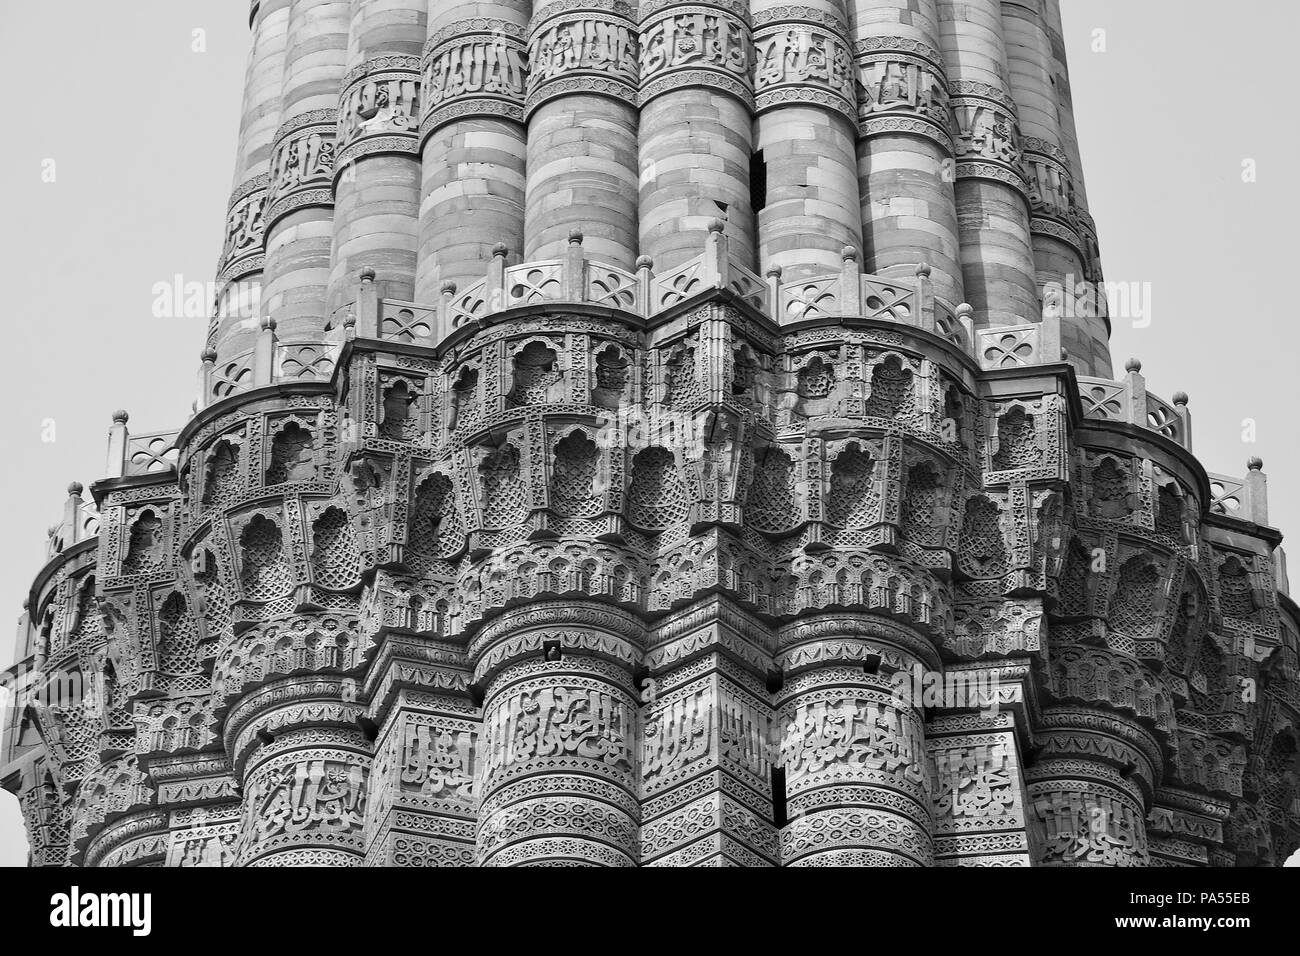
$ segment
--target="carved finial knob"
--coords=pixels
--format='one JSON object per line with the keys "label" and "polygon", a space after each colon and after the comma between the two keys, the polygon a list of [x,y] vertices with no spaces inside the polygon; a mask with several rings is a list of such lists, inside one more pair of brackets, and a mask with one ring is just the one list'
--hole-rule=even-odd
{"label": "carved finial knob", "polygon": [[1138,373],[1142,370],[1142,365],[1141,361],[1135,358],[1130,358],[1125,365],[1126,371],[1133,373]]}
{"label": "carved finial knob", "polygon": [[850,245],[845,245],[840,252],[844,262],[855,261],[858,259],[858,250],[854,247]]}
{"label": "carved finial knob", "polygon": [[643,269],[653,269],[653,258],[647,255],[642,255],[637,258],[636,263],[636,267],[638,270]]}
{"label": "carved finial knob", "polygon": [[1263,462],[1261,458],[1257,456],[1253,456],[1248,459],[1247,466],[1250,471],[1260,471],[1263,467]]}
{"label": "carved finial knob", "polygon": [[709,233],[722,233],[725,228],[724,222],[718,218],[711,218],[706,226]]}
{"label": "carved finial knob", "polygon": [[67,490],[68,494],[73,497],[80,497],[84,490],[84,486],[79,482],[73,481],[68,485]]}
{"label": "carved finial knob", "polygon": [[926,262],[921,262],[916,266],[915,273],[917,276],[927,278],[931,276],[931,266]]}
{"label": "carved finial knob", "polygon": [[345,316],[343,322],[343,328],[353,328],[356,324],[356,315],[350,310]]}
{"label": "carved finial knob", "polygon": [[778,265],[773,265],[767,269],[766,276],[777,279],[779,280],[782,276],[783,272],[782,267]]}
{"label": "carved finial knob", "polygon": [[1189,403],[1189,398],[1186,392],[1182,391],[1176,391],[1172,397],[1173,403],[1177,406],[1185,406]]}
{"label": "carved finial knob", "polygon": [[1068,352],[1066,348],[1062,347],[1060,350],[1060,361],[1068,361]]}
{"label": "carved finial knob", "polygon": [[277,325],[276,321],[269,315],[262,319],[261,324],[261,328],[266,331],[274,331]]}
{"label": "carved finial knob", "polygon": [[955,310],[955,314],[960,318],[972,316],[974,311],[972,306],[967,303],[960,303]]}
{"label": "carved finial knob", "polygon": [[443,294],[454,294],[457,290],[457,286],[454,280],[445,280],[441,283],[440,290]]}
{"label": "carved finial knob", "polygon": [[366,283],[374,282],[376,278],[376,273],[374,269],[370,268],[365,268],[360,273],[360,278],[361,282]]}
{"label": "carved finial knob", "polygon": [[[504,258],[508,255],[509,249],[505,243],[496,243],[491,250],[494,257]],[[574,241],[572,232],[570,235],[570,242]],[[578,241],[582,241],[580,232],[578,235]]]}
{"label": "carved finial knob", "polygon": [[215,349],[205,349],[201,354],[201,361],[207,363],[215,363],[218,354]]}
{"label": "carved finial knob", "polygon": [[24,598],[22,601],[22,608],[24,611],[28,610],[30,606],[30,602],[29,598]]}
{"label": "carved finial knob", "polygon": [[119,409],[113,413],[112,418],[113,422],[119,424],[124,424],[128,422],[129,418],[128,413],[124,410]]}
{"label": "carved finial knob", "polygon": [[570,229],[568,240],[572,244],[582,244],[584,237],[582,230],[578,228]]}

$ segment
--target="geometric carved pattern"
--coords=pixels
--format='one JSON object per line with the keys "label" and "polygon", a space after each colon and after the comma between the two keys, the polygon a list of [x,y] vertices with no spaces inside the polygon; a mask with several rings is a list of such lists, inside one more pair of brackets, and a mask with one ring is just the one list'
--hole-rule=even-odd
{"label": "geometric carved pattern", "polygon": [[649,530],[660,530],[675,526],[687,518],[688,501],[685,489],[677,472],[677,468],[672,452],[660,447],[653,447],[639,452],[634,459],[628,497],[627,516],[635,526]]}
{"label": "geometric carved pattern", "polygon": [[408,535],[408,561],[416,574],[426,573],[432,559],[451,556],[463,543],[463,534],[455,508],[453,487],[450,478],[440,473],[433,473],[417,487],[415,504],[411,517]]}
{"label": "geometric carved pattern", "polygon": [[248,600],[267,600],[282,595],[288,587],[289,573],[283,547],[282,532],[273,520],[257,514],[245,527],[240,537],[241,557],[241,585],[244,598]]}
{"label": "geometric carved pattern", "polygon": [[182,594],[173,593],[164,604],[159,615],[159,671],[164,674],[181,677],[197,674],[200,669],[197,626],[189,614]]}
{"label": "geometric carved pattern", "polygon": [[329,507],[313,524],[312,570],[314,582],[319,586],[332,589],[343,589],[359,582],[360,565],[356,537],[351,523],[345,511],[337,507]]}
{"label": "geometric carved pattern", "polygon": [[747,522],[760,531],[780,531],[792,527],[797,520],[795,496],[795,475],[793,462],[785,452],[773,447],[756,452],[754,469],[746,503]]}
{"label": "geometric carved pattern", "polygon": [[871,392],[866,404],[866,416],[892,419],[910,414],[913,406],[913,376],[911,370],[902,368],[897,357],[890,356],[884,361],[873,368],[871,379]]}
{"label": "geometric carved pattern", "polygon": [[295,422],[290,422],[273,438],[271,462],[266,475],[267,486],[293,481],[311,480],[316,477],[314,462],[312,433]]}
{"label": "geometric carved pattern", "polygon": [[417,438],[419,422],[412,414],[412,405],[417,399],[406,379],[399,379],[384,392],[383,403],[383,416],[380,430],[383,437],[399,441],[409,441]]}
{"label": "geometric carved pattern", "polygon": [[575,431],[559,441],[555,447],[551,504],[557,514],[572,517],[590,516],[599,512],[601,503],[596,487],[597,472],[600,464],[599,451],[595,443],[580,431]]}
{"label": "geometric carved pattern", "polygon": [[937,547],[942,544],[941,533],[935,525],[938,513],[940,485],[933,466],[928,463],[922,463],[911,468],[907,473],[906,492],[902,516],[902,529],[905,537],[916,544],[928,547]]}
{"label": "geometric carved pattern", "polygon": [[820,357],[815,357],[798,372],[798,393],[802,398],[819,399],[828,397],[834,388],[835,382],[834,371],[824,363]]}
{"label": "geometric carved pattern", "polygon": [[144,509],[131,526],[127,556],[123,563],[123,574],[137,574],[163,570],[165,557],[163,552],[162,521],[152,509]]}
{"label": "geometric carved pattern", "polygon": [[559,399],[553,393],[561,378],[557,365],[556,352],[537,341],[526,346],[515,360],[514,369],[515,388],[511,394],[512,401],[521,406],[539,404]]}
{"label": "geometric carved pattern", "polygon": [[1128,560],[1120,569],[1117,588],[1111,600],[1108,622],[1113,629],[1134,638],[1149,637],[1154,626],[1155,604],[1161,577],[1154,565],[1146,558],[1138,556]]}
{"label": "geometric carved pattern", "polygon": [[1001,514],[997,505],[984,496],[975,496],[967,501],[959,545],[959,565],[964,572],[975,578],[1000,578],[1008,572],[1009,564],[1005,540],[1001,527]]}
{"label": "geometric carved pattern", "polygon": [[224,440],[217,443],[210,457],[208,469],[204,482],[204,504],[210,507],[221,507],[232,502],[243,489],[243,480],[240,474],[240,445]]}
{"label": "geometric carved pattern", "polygon": [[519,523],[524,518],[526,505],[524,487],[520,472],[519,452],[514,445],[506,444],[484,457],[478,468],[484,496],[483,521],[487,527],[508,527]]}
{"label": "geometric carved pattern", "polygon": [[993,457],[993,466],[996,471],[1037,465],[1042,460],[1042,452],[1037,443],[1034,416],[1025,412],[1020,406],[1016,406],[999,418],[997,423],[998,451]]}
{"label": "geometric carved pattern", "polygon": [[873,470],[876,462],[856,444],[852,444],[839,454],[832,463],[830,487],[826,506],[828,522],[847,529],[865,527],[873,516],[877,497],[874,493]]}

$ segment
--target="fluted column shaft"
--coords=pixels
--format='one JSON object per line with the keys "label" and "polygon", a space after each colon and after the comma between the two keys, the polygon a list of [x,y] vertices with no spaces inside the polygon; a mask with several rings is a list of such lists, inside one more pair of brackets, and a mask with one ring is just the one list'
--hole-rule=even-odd
{"label": "fluted column shaft", "polygon": [[640,178],[640,253],[651,257],[657,270],[668,271],[701,253],[711,219],[724,220],[732,255],[745,266],[754,268],[754,218],[749,181],[752,145],[751,35],[746,4],[737,0],[716,0],[705,6],[674,0],[652,0],[640,6],[640,113],[638,138]]}
{"label": "fluted column shaft", "polygon": [[333,189],[339,92],[346,68],[351,5],[347,0],[292,0],[283,82],[283,110],[272,153],[268,205],[263,312],[277,321],[279,339],[285,343],[321,341],[324,333],[333,240]]}
{"label": "fluted column shaft", "polygon": [[934,806],[936,863],[941,866],[1030,865],[1022,755],[1018,742],[1024,733],[1015,726],[1020,715],[1007,711],[989,714],[985,703],[975,700],[986,712],[975,715],[968,713],[931,715],[926,727],[926,741],[932,775]]}
{"label": "fluted column shaft", "polygon": [[232,356],[250,348],[257,331],[264,262],[265,222],[271,151],[280,119],[283,74],[291,0],[262,0],[253,12],[251,24],[252,39],[246,74],[233,186],[227,212],[226,226],[217,277],[217,308],[204,349],[216,350],[220,359]]}
{"label": "fluted column shaft", "polygon": [[756,145],[765,167],[765,206],[758,212],[760,266],[763,272],[780,267],[786,280],[795,280],[839,270],[845,245],[859,250],[862,243],[856,156],[854,65],[847,39],[847,23],[842,0],[817,0],[797,7],[774,0],[754,0],[752,7],[755,42]]}
{"label": "fluted column shaft", "polygon": [[1072,194],[1074,226],[1082,240],[1084,248],[1084,280],[1089,283],[1097,318],[1089,324],[1094,331],[1091,337],[1095,344],[1098,333],[1105,331],[1105,348],[1094,351],[1094,375],[1109,377],[1113,373],[1108,344],[1110,327],[1108,302],[1101,286],[1104,281],[1095,223],[1089,212],[1084,171],[1073,109],[1073,101],[1063,37],[1059,0],[1043,0],[1043,27],[1047,43],[1049,68],[1052,74],[1060,131],[1060,144],[1069,160],[1072,173]]}
{"label": "fluted column shaft", "polygon": [[778,832],[773,817],[772,782],[779,732],[774,733],[772,705],[764,680],[772,668],[770,630],[724,599],[713,599],[707,606],[665,618],[652,634],[645,658],[646,675],[640,690],[641,865],[666,866],[708,865],[773,866],[778,862]]}
{"label": "fluted column shaft", "polygon": [[1161,748],[1150,733],[1128,715],[1074,706],[1045,712],[1034,737],[1040,748],[1037,761],[1026,772],[1031,848],[1036,866],[1086,866],[1143,867],[1151,864],[1145,820],[1152,801],[1154,782],[1162,778]]}
{"label": "fluted column shaft", "polygon": [[420,179],[418,148],[420,56],[425,37],[425,18],[428,0],[353,0],[349,44],[349,69],[343,81],[339,104],[339,134],[336,148],[334,236],[327,313],[331,315],[346,302],[360,272],[373,270],[385,296],[408,300],[414,297]]}
{"label": "fluted column shaft", "polygon": [[1028,185],[1022,173],[1022,146],[1015,106],[1010,90],[1000,0],[940,0],[938,7],[943,47],[956,129],[956,197],[966,298],[973,307],[977,327],[1024,324],[1041,318],[1029,224]]}
{"label": "fluted column shaft", "polygon": [[559,258],[566,250],[570,232],[582,232],[589,257],[626,269],[633,268],[637,257],[638,181],[637,110],[637,35],[630,5],[623,0],[592,0],[575,5],[563,0],[536,2],[529,32],[529,80],[525,111],[528,125],[524,260]]}
{"label": "fluted column shaft", "polygon": [[313,731],[298,730],[286,735],[277,743],[260,749],[245,778],[245,802],[236,859],[239,866],[361,866],[365,787],[371,759],[361,731],[339,731],[328,740],[320,740]]}
{"label": "fluted column shaft", "polygon": [[435,3],[430,11],[423,61],[422,174],[418,231],[419,241],[415,299],[421,302],[436,302],[445,282],[463,289],[486,274],[493,247],[502,243],[513,258],[523,253],[526,138],[523,122],[526,75],[526,42],[531,0],[463,0],[452,3]]}
{"label": "fluted column shaft", "polygon": [[638,864],[638,814],[635,749],[636,693],[631,679],[639,649],[624,636],[599,628],[602,621],[639,627],[629,618],[578,602],[563,607],[547,606],[498,618],[470,643],[470,656],[475,659],[475,681],[484,691],[479,767],[477,855],[480,866],[505,866],[547,863],[623,866]]}
{"label": "fluted column shaft", "polygon": [[[480,727],[476,710],[462,693],[432,693],[404,688],[394,693],[391,704],[382,698],[370,706],[379,729],[375,743],[374,767],[369,780],[365,830],[367,865],[398,866],[473,866],[476,801],[474,790],[477,740]],[[430,685],[460,684],[459,680],[444,681],[427,662],[417,659],[424,654],[454,656],[446,645],[436,645],[420,637],[407,648],[388,679],[401,680],[400,673],[418,671]]]}
{"label": "fluted column shaft", "polygon": [[351,682],[330,675],[279,679],[243,695],[231,709],[225,728],[225,747],[242,794],[241,832],[234,848],[236,866],[360,866],[365,850],[363,832],[373,747],[355,724],[363,709],[352,701]]}
{"label": "fluted column shaft", "polygon": [[1063,36],[1063,28],[1059,0],[1043,0],[1042,7],[1043,26],[1049,42],[1049,54],[1054,83],[1053,87],[1056,101],[1059,105],[1058,114],[1062,139],[1061,144],[1070,160],[1071,167],[1075,173],[1074,192],[1076,203],[1082,211],[1086,212],[1088,208],[1086,188],[1076,124],[1073,109],[1073,100]]}
{"label": "fluted column shaft", "polygon": [[[880,620],[861,625],[843,619],[812,619],[788,627],[781,633],[779,663],[786,680],[777,697],[782,725],[781,762],[785,777],[788,822],[781,831],[781,861],[786,866],[829,865],[929,866],[933,861],[930,782],[927,769],[922,702],[898,693],[892,674],[909,673],[933,663],[925,640]],[[874,629],[881,638],[865,636]]]}
{"label": "fluted column shaft", "polygon": [[280,120],[283,75],[292,0],[259,0],[250,19],[251,42],[245,77],[233,183],[236,188],[252,176],[269,171],[271,148]]}
{"label": "fluted column shaft", "polygon": [[[1085,244],[1080,231],[1074,196],[1076,176],[1068,152],[1062,147],[1061,111],[1052,76],[1051,45],[1039,3],[1003,2],[1003,19],[1012,92],[1017,104],[1024,140],[1025,171],[1030,184],[1031,234],[1039,289],[1072,296],[1087,279]],[[1105,320],[1095,314],[1095,309],[1072,309],[1062,319],[1061,340],[1069,358],[1081,374],[1109,377],[1111,373]]]}
{"label": "fluted column shaft", "polygon": [[952,127],[936,0],[850,0],[849,19],[858,83],[858,126],[857,155],[865,272],[908,279],[922,261],[930,265],[935,296],[954,306],[964,301],[955,193]]}

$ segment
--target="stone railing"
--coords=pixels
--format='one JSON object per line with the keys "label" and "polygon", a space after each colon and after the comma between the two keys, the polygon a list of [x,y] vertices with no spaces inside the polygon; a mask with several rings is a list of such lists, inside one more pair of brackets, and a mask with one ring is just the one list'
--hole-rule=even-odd
{"label": "stone railing", "polygon": [[113,425],[110,432],[105,478],[116,478],[175,472],[179,452],[175,445],[180,431],[156,432],[137,435],[131,435],[127,427],[128,415],[124,410],[113,414]]}
{"label": "stone railing", "polygon": [[100,518],[94,502],[84,502],[81,496],[84,490],[83,484],[74,481],[68,487],[68,497],[65,501],[63,514],[61,520],[49,528],[46,559],[52,559],[74,544],[97,536],[99,532]]}
{"label": "stone railing", "polygon": [[1209,473],[1211,497],[1209,509],[1211,513],[1235,517],[1261,525],[1268,525],[1267,482],[1262,470],[1263,464],[1261,458],[1253,457],[1248,461],[1248,472],[1244,478],[1233,477]]}
{"label": "stone railing", "polygon": [[216,351],[204,352],[200,375],[198,408],[246,390],[279,382],[324,381],[331,377],[344,337],[344,329],[334,329],[326,333],[322,342],[279,344],[275,321],[269,317],[262,320],[261,329],[253,349],[227,358],[218,365]]}
{"label": "stone railing", "polygon": [[[1171,403],[1147,392],[1139,361],[1131,358],[1126,365],[1126,377],[1119,381],[1082,376],[1077,378],[1085,419],[1121,422],[1140,426],[1161,434],[1188,450],[1192,451],[1192,431],[1187,394],[1176,392]],[[1209,512],[1242,519],[1263,526],[1268,524],[1266,481],[1260,458],[1252,457],[1248,462],[1248,471],[1244,479],[1207,472],[1210,484]]]}
{"label": "stone railing", "polygon": [[928,266],[921,265],[911,279],[884,278],[860,273],[857,250],[846,246],[841,271],[786,283],[776,268],[763,279],[729,255],[721,221],[714,220],[702,254],[667,272],[655,272],[652,260],[642,256],[634,272],[591,260],[584,256],[581,233],[572,233],[565,257],[507,266],[507,247],[497,246],[485,277],[462,289],[448,281],[437,304],[420,304],[380,298],[371,274],[363,274],[357,298],[336,313],[337,323],[352,328],[357,336],[432,346],[459,329],[506,310],[552,302],[579,304],[621,310],[649,319],[709,290],[725,290],[779,325],[826,318],[857,317],[883,320],[913,326],[943,337],[973,357],[974,332],[969,306],[950,307],[933,296]]}
{"label": "stone railing", "polygon": [[1137,425],[1159,433],[1190,451],[1192,447],[1191,436],[1191,419],[1187,407],[1188,398],[1184,392],[1175,393],[1173,404],[1147,392],[1140,361],[1132,359],[1126,364],[1126,377],[1119,381],[1082,376],[1077,379],[1085,418],[1121,422]]}
{"label": "stone railing", "polygon": [[861,273],[855,248],[844,248],[842,270],[787,283],[778,268],[761,277],[731,257],[721,221],[713,221],[702,254],[669,271],[655,272],[651,258],[641,257],[634,272],[585,258],[582,234],[573,232],[564,257],[507,266],[508,248],[497,245],[485,276],[461,290],[452,282],[445,283],[438,303],[417,303],[381,297],[373,272],[363,272],[355,299],[336,310],[320,342],[282,345],[277,338],[274,319],[265,318],[253,349],[218,361],[213,349],[203,354],[199,408],[254,387],[280,382],[327,380],[331,375],[342,344],[347,338],[363,337],[432,347],[459,329],[512,309],[549,303],[578,304],[622,311],[650,319],[710,290],[726,290],[779,326],[821,319],[862,318],[907,325],[941,337],[988,371],[1061,362],[1059,317],[1048,315],[1042,321],[975,331],[971,306],[962,303],[953,307],[933,295],[929,266],[922,263],[908,280]]}

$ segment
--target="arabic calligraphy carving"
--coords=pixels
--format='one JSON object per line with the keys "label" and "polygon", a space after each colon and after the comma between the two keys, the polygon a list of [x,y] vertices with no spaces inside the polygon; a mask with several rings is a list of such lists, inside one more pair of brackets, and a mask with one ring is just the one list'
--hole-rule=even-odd
{"label": "arabic calligraphy carving", "polygon": [[841,39],[830,31],[802,24],[781,24],[758,31],[755,36],[754,82],[758,109],[795,102],[832,107],[845,113],[852,119],[855,115],[854,65],[848,47]]}
{"label": "arabic calligraphy carving", "polygon": [[616,15],[588,12],[549,21],[534,29],[528,47],[528,88],[527,109],[531,110],[545,98],[570,92],[602,92],[634,103],[637,74],[637,36],[628,21]]}
{"label": "arabic calligraphy carving", "polygon": [[402,789],[426,796],[458,800],[472,805],[474,790],[474,737],[470,731],[455,731],[411,723],[406,725],[403,743],[400,777]]}
{"label": "arabic calligraphy carving", "polygon": [[632,761],[630,748],[632,726],[630,710],[621,699],[610,693],[594,689],[559,687],[541,687],[522,691],[496,704],[487,724],[485,769],[489,779],[521,764],[575,758],[622,773],[630,772]]}
{"label": "arabic calligraphy carving", "polygon": [[880,772],[888,778],[919,784],[924,781],[923,751],[919,723],[906,717],[898,709],[872,701],[850,697],[844,700],[805,702],[799,704],[781,740],[780,750],[789,785],[794,789],[802,780],[832,769],[855,768]]}
{"label": "arabic calligraphy carving", "polygon": [[338,750],[303,750],[273,758],[253,771],[245,794],[240,846],[237,855],[241,864],[290,844],[296,845],[321,843],[326,845],[359,847],[365,812],[367,767],[361,756]]}
{"label": "arabic calligraphy carving", "polygon": [[1130,802],[1116,794],[1075,790],[1046,789],[1040,784],[1030,786],[1039,863],[1043,865],[1098,865],[1122,867],[1149,865],[1149,855],[1141,813]]}
{"label": "arabic calligraphy carving", "polygon": [[1015,806],[1014,782],[1005,744],[979,744],[942,750],[935,752],[935,806],[937,816],[943,818],[988,820],[1008,815]]}
{"label": "arabic calligraphy carving", "polygon": [[748,102],[751,98],[751,41],[749,28],[740,18],[715,8],[699,6],[673,6],[643,25],[640,59],[642,103],[682,83],[699,83],[707,76],[707,82],[739,96]]}
{"label": "arabic calligraphy carving", "polygon": [[528,73],[528,60],[522,30],[514,24],[495,20],[473,20],[452,24],[431,39],[422,67],[422,92],[425,102],[425,117],[420,127],[426,132],[444,122],[472,113],[496,114],[521,121]]}

